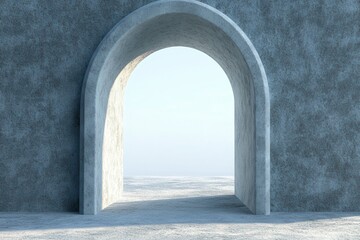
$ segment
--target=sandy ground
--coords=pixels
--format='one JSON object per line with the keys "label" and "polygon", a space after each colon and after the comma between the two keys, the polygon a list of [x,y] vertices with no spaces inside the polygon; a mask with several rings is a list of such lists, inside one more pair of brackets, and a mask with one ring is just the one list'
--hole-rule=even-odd
{"label": "sandy ground", "polygon": [[137,178],[127,178],[125,182],[125,192],[122,200],[106,209],[96,216],[86,216],[75,213],[0,213],[0,239],[108,239],[183,239],[306,239],[360,239],[360,213],[273,213],[269,216],[254,216],[233,195],[233,179],[228,177],[210,177],[206,178],[178,177],[163,178],[155,177]]}

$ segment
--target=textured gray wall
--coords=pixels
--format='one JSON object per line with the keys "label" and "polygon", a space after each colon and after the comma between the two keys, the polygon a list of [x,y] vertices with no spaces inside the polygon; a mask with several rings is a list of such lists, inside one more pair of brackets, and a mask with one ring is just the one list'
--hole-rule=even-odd
{"label": "textured gray wall", "polygon": [[[235,21],[249,37],[260,55],[266,70],[271,93],[271,197],[272,211],[286,210],[303,211],[360,211],[360,49],[360,1],[237,1],[209,0],[205,2],[222,11]],[[132,11],[150,1],[115,0],[107,1],[96,0],[88,1],[20,1],[5,0],[0,3],[0,210],[61,211],[78,211],[79,191],[79,113],[81,85],[87,65],[96,47],[109,30],[121,19]]]}
{"label": "textured gray wall", "polygon": [[360,1],[265,1],[244,3],[232,8],[220,5],[220,9],[233,18],[237,16],[236,20],[252,41],[259,53],[267,72],[271,97],[271,198],[272,210],[313,211],[341,211],[360,210],[360,63]]}

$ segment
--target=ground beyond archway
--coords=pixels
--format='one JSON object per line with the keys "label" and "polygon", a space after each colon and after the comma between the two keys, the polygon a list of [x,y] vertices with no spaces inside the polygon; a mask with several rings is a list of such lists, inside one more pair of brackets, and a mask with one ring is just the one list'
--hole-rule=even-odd
{"label": "ground beyond archway", "polygon": [[98,48],[93,57],[84,80],[81,105],[81,114],[80,211],[85,214],[93,214],[110,204],[118,199],[122,189],[110,187],[122,179],[121,164],[115,157],[122,153],[121,134],[121,122],[115,120],[121,118],[122,109],[114,106],[121,106],[124,85],[136,64],[153,51],[172,46],[183,46],[195,48],[206,53],[218,62],[227,74],[234,93],[235,115],[235,194],[251,211],[257,214],[270,214],[270,145],[269,130],[270,116],[269,93],[265,72],[259,57],[250,41],[237,25],[219,11],[199,2],[177,0],[175,1],[159,1],[140,8],[117,24],[104,39]]}

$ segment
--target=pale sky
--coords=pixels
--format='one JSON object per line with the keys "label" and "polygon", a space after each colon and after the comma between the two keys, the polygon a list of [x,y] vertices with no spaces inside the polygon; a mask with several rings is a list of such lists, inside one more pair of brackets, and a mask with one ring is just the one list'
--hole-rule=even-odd
{"label": "pale sky", "polygon": [[205,54],[194,49],[181,47],[172,47],[155,52],[142,61],[135,69],[130,78],[125,91],[124,114],[124,176],[233,176],[234,162],[234,117],[233,94],[228,78],[220,66],[211,58]]}

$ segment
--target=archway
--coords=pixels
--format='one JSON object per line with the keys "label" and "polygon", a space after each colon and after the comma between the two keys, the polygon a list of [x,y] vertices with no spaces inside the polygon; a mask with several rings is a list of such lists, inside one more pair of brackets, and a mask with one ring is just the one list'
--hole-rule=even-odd
{"label": "archway", "polygon": [[112,184],[122,180],[121,164],[122,159],[118,159],[122,152],[121,133],[121,107],[114,106],[121,106],[124,87],[131,72],[140,61],[153,51],[173,46],[182,46],[194,48],[204,52],[213,58],[224,70],[228,76],[234,93],[235,119],[235,194],[254,214],[270,214],[270,114],[269,93],[266,74],[258,54],[250,41],[239,27],[226,16],[217,10],[207,5],[196,1],[174,0],[165,0],[149,4],[135,11],[118,23],[107,35],[96,50],[90,63],[83,83],[81,107],[80,212],[86,214],[95,214],[100,210],[118,199],[122,190],[120,184]]}

